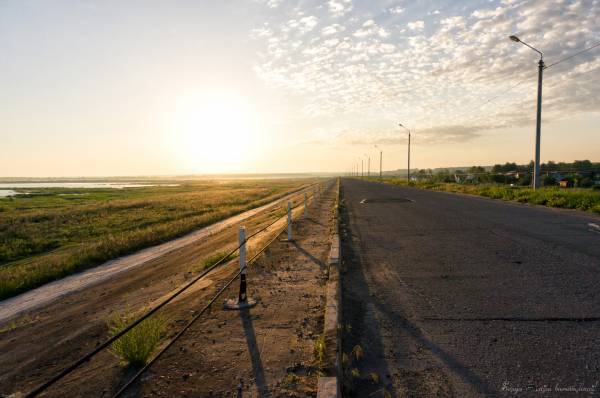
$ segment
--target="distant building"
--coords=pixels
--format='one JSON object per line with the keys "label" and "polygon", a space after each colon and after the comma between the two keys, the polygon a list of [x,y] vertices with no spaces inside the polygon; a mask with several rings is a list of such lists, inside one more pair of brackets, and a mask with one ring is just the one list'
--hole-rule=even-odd
{"label": "distant building", "polygon": [[569,180],[563,179],[562,178],[559,182],[559,186],[563,188],[572,188],[573,186],[573,182]]}
{"label": "distant building", "polygon": [[505,173],[504,174],[504,175],[509,177],[513,177],[516,179],[522,178],[526,176],[527,176],[528,172],[526,171],[510,171]]}

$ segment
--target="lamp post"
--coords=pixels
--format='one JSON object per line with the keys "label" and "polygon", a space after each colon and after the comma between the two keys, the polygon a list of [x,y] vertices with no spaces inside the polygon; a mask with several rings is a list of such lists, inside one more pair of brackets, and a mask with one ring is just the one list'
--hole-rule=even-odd
{"label": "lamp post", "polygon": [[364,160],[365,159],[361,158],[361,178],[364,179]]}
{"label": "lamp post", "polygon": [[368,166],[367,171],[368,169],[367,177],[370,178],[370,155],[366,154],[363,155],[368,158]]}
{"label": "lamp post", "polygon": [[382,177],[382,151],[376,144],[374,147],[380,150],[380,167],[379,178],[381,181]]}
{"label": "lamp post", "polygon": [[407,130],[408,132],[408,161],[407,178],[407,182],[410,182],[410,148],[411,138],[411,134],[410,130],[400,123],[399,122],[399,126]]}
{"label": "lamp post", "polygon": [[513,41],[524,45],[540,54],[540,59],[538,63],[538,88],[537,107],[536,130],[535,156],[534,167],[533,189],[536,189],[540,187],[540,152],[541,130],[541,118],[542,96],[542,86],[543,70],[545,66],[543,59],[543,53],[537,49],[519,39],[516,35],[512,35],[508,37]]}

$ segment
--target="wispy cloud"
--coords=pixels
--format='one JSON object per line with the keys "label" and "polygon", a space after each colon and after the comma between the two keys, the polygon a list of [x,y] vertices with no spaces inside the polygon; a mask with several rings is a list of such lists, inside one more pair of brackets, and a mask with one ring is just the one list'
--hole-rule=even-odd
{"label": "wispy cloud", "polygon": [[[361,120],[363,136],[353,140],[352,134],[331,135],[350,143],[364,141],[365,130],[373,136],[368,141],[401,139],[383,136],[369,125],[380,125],[382,121],[406,117],[420,127],[422,140],[430,142],[458,142],[472,140],[487,129],[517,125],[530,121],[535,99],[536,54],[527,48],[508,41],[508,35],[517,33],[524,40],[542,49],[548,62],[559,59],[600,39],[600,3],[596,0],[576,0],[492,1],[483,7],[450,7],[446,4],[429,4],[427,8],[376,1],[359,7],[346,0],[331,0],[322,8],[309,3],[294,4],[281,13],[288,3],[281,4],[277,12],[252,34],[264,45],[254,72],[268,84],[303,96],[305,103],[302,111],[307,117],[355,120]],[[597,53],[587,53],[570,62],[548,70],[545,77],[544,115],[549,119],[560,118],[565,112],[600,111],[600,66]],[[522,84],[507,90],[522,79]],[[486,100],[497,96],[490,104]]]}

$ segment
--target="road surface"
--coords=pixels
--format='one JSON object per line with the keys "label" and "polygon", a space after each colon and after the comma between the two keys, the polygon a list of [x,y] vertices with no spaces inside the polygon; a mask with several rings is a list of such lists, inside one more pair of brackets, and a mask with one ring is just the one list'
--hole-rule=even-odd
{"label": "road surface", "polygon": [[[381,384],[394,396],[587,396],[600,394],[600,236],[594,224],[600,224],[599,217],[581,212],[544,208],[475,197],[367,182],[354,179],[342,179],[342,190],[345,207],[343,214],[346,231],[342,251],[347,269],[343,282],[343,320],[353,327],[343,343],[346,353],[358,344],[365,351],[365,359],[358,363],[363,380],[371,371],[381,375]],[[354,383],[354,396],[367,396],[380,387],[364,381]]]}

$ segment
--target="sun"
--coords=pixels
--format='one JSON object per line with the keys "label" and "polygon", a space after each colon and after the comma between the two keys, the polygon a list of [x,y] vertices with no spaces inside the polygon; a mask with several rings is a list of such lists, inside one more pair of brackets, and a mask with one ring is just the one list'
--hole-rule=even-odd
{"label": "sun", "polygon": [[249,160],[257,144],[258,134],[258,119],[254,110],[248,101],[236,93],[212,92],[193,96],[183,99],[176,109],[171,118],[170,138],[176,154],[183,165],[196,171],[223,172],[235,170]]}

